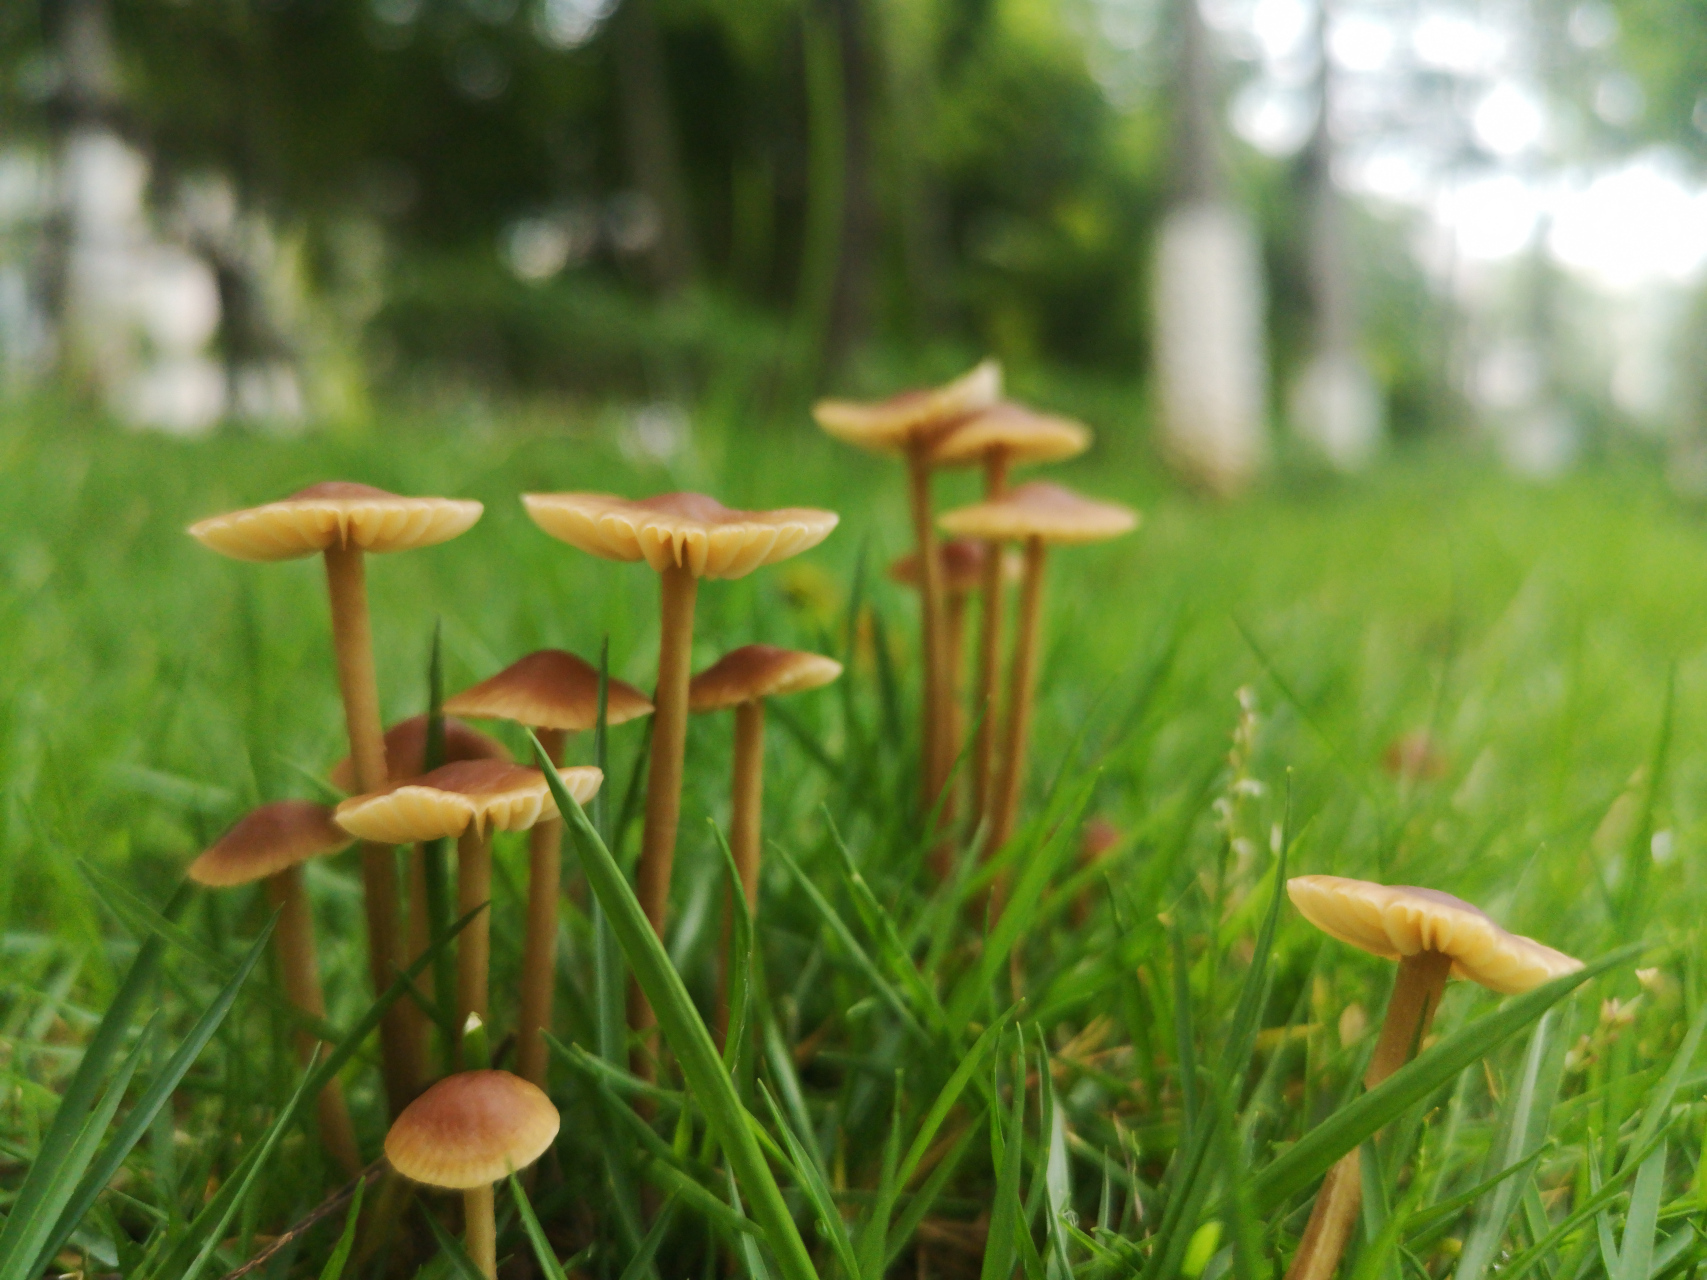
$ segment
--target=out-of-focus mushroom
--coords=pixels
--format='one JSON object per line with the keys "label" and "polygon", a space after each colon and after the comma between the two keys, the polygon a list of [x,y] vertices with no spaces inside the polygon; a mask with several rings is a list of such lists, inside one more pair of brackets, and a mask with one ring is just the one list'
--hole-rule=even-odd
{"label": "out-of-focus mushroom", "polygon": [[[317,1020],[325,1020],[324,998],[317,963],[312,917],[304,885],[303,864],[311,858],[339,851],[351,844],[351,837],[335,825],[331,808],[301,800],[284,800],[263,805],[250,812],[188,866],[188,878],[207,887],[232,887],[264,880],[267,895],[279,913],[273,937],[286,994],[292,1003]],[[347,1176],[355,1176],[363,1166],[349,1112],[339,1083],[334,1077],[317,1098],[317,1123],[323,1147]],[[308,1063],[319,1040],[304,1029],[294,1036],[299,1060]]]}
{"label": "out-of-focus mushroom", "polygon": [[[544,531],[590,554],[618,561],[644,560],[660,576],[662,592],[660,651],[637,895],[656,934],[662,939],[678,822],[687,714],[694,610],[700,578],[736,578],[814,547],[832,531],[840,518],[831,511],[803,508],[757,511],[733,510],[700,493],[671,493],[633,502],[602,493],[525,494],[527,512]],[[647,1033],[654,1024],[653,1012],[636,982],[629,989],[630,1028]],[[635,1051],[636,1071],[652,1072],[651,1035]]]}
{"label": "out-of-focus mushroom", "polygon": [[[1448,976],[1466,979],[1502,994],[1519,994],[1582,967],[1581,962],[1531,939],[1505,931],[1476,907],[1444,892],[1409,886],[1391,886],[1334,876],[1312,875],[1288,880],[1288,895],[1304,917],[1328,935],[1382,958],[1399,961],[1398,973],[1364,1083],[1373,1089],[1399,1068],[1427,1035]],[[1334,1273],[1357,1217],[1361,1196],[1359,1153],[1355,1148],[1338,1162],[1324,1179],[1287,1280],[1326,1280]]]}
{"label": "out-of-focus mushroom", "polygon": [[398,1116],[385,1139],[385,1153],[394,1170],[410,1181],[464,1193],[465,1251],[483,1276],[496,1277],[496,1230],[493,1184],[535,1162],[550,1147],[560,1129],[561,1117],[544,1092],[530,1082],[502,1070],[473,1070],[446,1077],[427,1089]]}
{"label": "out-of-focus mushroom", "polygon": [[[730,845],[749,911],[756,910],[761,850],[765,699],[817,689],[840,677],[842,664],[822,655],[757,644],[734,649],[689,682],[689,709],[697,714],[734,708],[735,732]],[[719,980],[717,986],[716,1031],[720,1045],[726,1033],[728,1020],[726,964],[734,903],[726,898],[723,919],[723,944],[719,950]]]}
{"label": "out-of-focus mushroom", "polygon": [[[1086,823],[1081,833],[1078,863],[1081,870],[1093,867],[1119,846],[1123,838],[1121,831],[1107,817],[1095,816]],[[1075,926],[1083,926],[1089,918],[1092,902],[1091,890],[1088,886],[1075,898],[1072,908],[1072,918]]]}
{"label": "out-of-focus mushroom", "polygon": [[[309,487],[281,501],[209,518],[190,526],[189,533],[211,549],[240,560],[270,562],[322,554],[327,575],[334,646],[357,790],[371,792],[385,785],[387,775],[365,585],[364,555],[432,546],[460,535],[476,522],[484,509],[478,502],[431,497],[404,497],[359,483],[329,482]],[[362,862],[371,978],[376,994],[385,990],[405,961],[404,945],[397,926],[398,896],[393,856],[388,848],[363,847]],[[420,1042],[400,1001],[390,1008],[381,1022],[381,1056],[388,1100],[393,1116],[419,1088],[424,1067]]]}
{"label": "out-of-focus mushroom", "polygon": [[[479,719],[504,719],[534,729],[553,763],[561,765],[566,735],[592,729],[598,721],[598,670],[570,652],[548,649],[528,654],[495,675],[453,696],[445,704],[446,711]],[[561,874],[561,820],[545,815],[529,831],[529,887],[518,1026],[517,1073],[542,1089],[546,1084],[548,1060],[543,1032],[550,1024],[556,975],[557,903]],[[620,680],[607,680],[607,723],[614,726],[651,713],[653,705],[640,691]]]}

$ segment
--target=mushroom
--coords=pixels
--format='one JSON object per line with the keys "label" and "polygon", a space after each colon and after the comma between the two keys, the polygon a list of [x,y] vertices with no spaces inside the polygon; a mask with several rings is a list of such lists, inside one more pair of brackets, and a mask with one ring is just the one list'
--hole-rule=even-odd
{"label": "mushroom", "polygon": [[[874,452],[904,455],[908,467],[910,509],[922,574],[922,648],[923,682],[921,741],[922,804],[927,813],[936,805],[952,764],[945,727],[949,713],[949,677],[944,641],[944,597],[934,550],[937,539],[932,522],[930,483],[933,452],[944,437],[969,415],[996,405],[1001,393],[1001,367],[995,360],[986,360],[961,377],[940,387],[908,391],[878,402],[821,401],[812,408],[817,423],[831,436]],[[944,803],[941,819],[945,825],[953,816]]]}
{"label": "mushroom", "polygon": [[[1427,1036],[1448,976],[1467,979],[1501,994],[1519,994],[1582,967],[1581,961],[1497,926],[1484,912],[1449,894],[1427,888],[1392,886],[1328,875],[1309,875],[1288,880],[1288,896],[1306,919],[1329,936],[1383,958],[1400,962],[1381,1032],[1364,1078],[1365,1088],[1374,1088],[1406,1062],[1413,1048]],[[1358,1214],[1361,1195],[1359,1151],[1354,1148],[1329,1171],[1319,1191],[1302,1240],[1288,1272],[1288,1280],[1326,1280],[1335,1270]]]}
{"label": "mushroom", "polygon": [[463,1192],[466,1253],[483,1276],[496,1277],[496,1231],[493,1184],[533,1163],[550,1148],[560,1128],[560,1115],[542,1090],[517,1076],[502,1070],[471,1070],[448,1076],[427,1089],[400,1114],[387,1134],[383,1149],[398,1174],[417,1183]]}
{"label": "mushroom", "polygon": [[[480,502],[398,495],[358,483],[328,482],[309,487],[281,501],[205,519],[189,527],[189,533],[212,550],[246,561],[280,561],[322,553],[327,576],[334,646],[357,790],[374,791],[385,785],[386,769],[365,585],[364,555],[432,546],[464,533],[483,513]],[[363,845],[362,862],[371,979],[376,993],[383,991],[405,960],[397,923],[397,890],[394,857],[389,849]],[[417,1091],[423,1068],[420,1042],[402,1002],[388,1009],[381,1023],[381,1057],[387,1095],[392,1115]]]}
{"label": "mushroom", "polygon": [[[672,493],[633,502],[602,493],[525,494],[527,512],[544,531],[588,553],[619,561],[645,560],[660,576],[662,595],[660,651],[637,894],[654,932],[662,939],[678,822],[687,715],[694,607],[700,578],[736,578],[809,549],[827,537],[840,519],[834,512],[803,508],[756,511],[732,510],[702,494]],[[630,983],[629,1008],[631,1029],[645,1032],[655,1024],[652,1010],[636,983]],[[652,1071],[648,1046],[641,1046],[634,1055],[637,1072]]]}
{"label": "mushroom", "polygon": [[[188,878],[207,887],[233,887],[264,879],[268,898],[279,911],[274,937],[285,993],[292,1003],[317,1020],[325,1020],[325,1006],[318,968],[310,907],[304,885],[303,862],[348,847],[351,838],[334,824],[330,808],[300,799],[268,803],[251,811],[189,865]],[[323,1147],[346,1174],[354,1177],[363,1167],[351,1119],[339,1083],[334,1077],[319,1094],[317,1121]],[[304,1064],[312,1059],[319,1039],[304,1029],[296,1034],[297,1053]]]}
{"label": "mushroom", "polygon": [[[1038,413],[1016,402],[1003,401],[969,418],[937,443],[930,456],[933,466],[983,465],[985,501],[997,500],[1006,494],[1011,467],[1065,460],[1086,451],[1091,442],[1090,429],[1070,419]],[[993,543],[983,569],[981,629],[977,689],[973,706],[980,716],[971,767],[973,786],[973,826],[986,819],[995,756],[997,687],[1003,608],[1002,566]]]}
{"label": "mushroom", "polygon": [[1090,500],[1058,485],[1035,481],[1010,490],[1004,497],[947,512],[939,523],[954,535],[982,538],[992,542],[1015,541],[1024,543],[1024,567],[1016,642],[1011,662],[1004,746],[994,788],[985,811],[989,832],[985,847],[986,857],[1007,842],[1015,824],[1033,701],[1043,573],[1047,546],[1054,544],[1077,544],[1106,540],[1133,530],[1139,516],[1127,507]]}
{"label": "mushroom", "polygon": [[[445,710],[478,719],[505,719],[538,731],[538,738],[553,763],[561,765],[566,734],[594,728],[598,720],[599,671],[580,658],[563,650],[547,649],[528,654],[498,673],[447,700]],[[518,1074],[535,1085],[545,1088],[548,1062],[543,1032],[550,1024],[556,972],[557,906],[561,868],[561,822],[548,814],[531,827],[527,919],[523,953],[517,1060]],[[635,687],[614,679],[607,681],[607,724],[616,725],[652,713],[652,703]]]}
{"label": "mushroom", "polygon": [[[817,689],[840,677],[842,664],[822,655],[756,644],[734,649],[689,682],[689,708],[695,714],[735,708],[735,733],[730,846],[749,912],[756,908],[760,860],[765,718],[764,699]],[[726,1035],[728,1019],[726,964],[733,909],[732,900],[726,897],[723,920],[723,944],[719,950],[719,979],[717,985],[716,1032],[720,1045]]]}
{"label": "mushroom", "polygon": [[[464,916],[489,902],[491,882],[490,831],[522,831],[556,810],[542,772],[494,760],[471,760],[445,765],[426,774],[375,793],[352,797],[336,807],[337,824],[359,838],[391,844],[456,837],[458,841],[458,910]],[[488,1022],[489,989],[490,911],[483,911],[464,928],[458,940],[457,1019],[461,1025],[471,1013]],[[560,768],[562,781],[579,803],[589,802],[602,783],[603,773],[594,767]]]}

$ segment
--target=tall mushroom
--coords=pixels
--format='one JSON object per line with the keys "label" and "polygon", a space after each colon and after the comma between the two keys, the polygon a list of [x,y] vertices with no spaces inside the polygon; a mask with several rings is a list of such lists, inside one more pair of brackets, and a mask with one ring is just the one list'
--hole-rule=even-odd
{"label": "tall mushroom", "polygon": [[[761,849],[765,699],[820,688],[840,677],[842,664],[822,655],[755,644],[734,649],[689,682],[689,709],[695,713],[735,709],[735,731],[730,846],[749,911],[756,909]],[[726,1035],[729,1015],[725,969],[733,911],[733,902],[726,897],[723,918],[723,943],[719,951],[719,978],[717,986],[716,1033],[720,1044]]]}
{"label": "tall mushroom", "polygon": [[[923,574],[921,619],[922,639],[921,772],[922,804],[927,813],[937,804],[952,763],[944,728],[949,714],[948,673],[944,648],[944,599],[936,558],[930,480],[933,464],[931,455],[943,437],[971,414],[992,407],[1000,399],[1002,379],[1000,364],[988,359],[963,376],[941,387],[911,390],[878,402],[821,401],[813,407],[814,417],[827,434],[874,452],[903,455],[908,468],[910,511]],[[952,817],[945,804],[942,816],[944,824]]]}
{"label": "tall mushroom", "polygon": [[[640,902],[656,934],[662,939],[678,822],[687,713],[694,610],[700,578],[736,578],[814,547],[834,529],[839,518],[834,512],[803,508],[756,511],[733,510],[699,493],[670,493],[634,502],[602,493],[525,494],[527,512],[544,531],[588,553],[619,561],[643,560],[660,575],[662,592],[660,652],[637,890]],[[634,1031],[649,1032],[656,1020],[638,984],[630,984],[629,1021]],[[634,1066],[643,1075],[652,1072],[651,1036],[635,1052]]]}
{"label": "tall mushroom", "polygon": [[[463,916],[490,902],[491,878],[490,832],[526,830],[556,809],[541,771],[490,760],[471,760],[448,765],[379,792],[353,797],[338,806],[334,816],[341,827],[360,838],[389,843],[404,843],[453,837],[458,838],[458,909]],[[457,1020],[460,1026],[471,1013],[488,1023],[489,998],[490,912],[488,908],[466,925],[458,940]],[[602,772],[593,766],[558,769],[566,787],[579,803],[589,802],[602,782]]]}
{"label": "tall mushroom", "polygon": [[[598,671],[579,657],[561,650],[547,649],[528,654],[497,674],[446,700],[445,711],[480,719],[505,719],[538,731],[539,740],[553,763],[561,765],[566,735],[594,728],[598,718]],[[555,978],[558,915],[557,906],[561,869],[561,821],[545,815],[529,831],[529,888],[518,1028],[517,1070],[523,1078],[542,1088],[546,1085],[547,1055],[543,1032],[550,1024]],[[617,725],[651,713],[653,704],[638,690],[620,680],[607,680],[607,724]]]}
{"label": "tall mushroom", "polygon": [[[484,508],[478,502],[429,497],[402,497],[363,484],[328,482],[309,487],[281,501],[206,519],[190,526],[189,533],[211,549],[240,560],[270,562],[322,553],[326,570],[337,669],[358,790],[371,792],[385,785],[386,768],[365,584],[364,553],[390,552],[435,545],[460,535],[475,523]],[[362,862],[371,979],[376,994],[385,990],[404,963],[404,945],[397,926],[398,900],[394,854],[388,847],[363,845]],[[389,1008],[381,1023],[381,1057],[388,1103],[394,1116],[419,1087],[424,1067],[420,1044],[401,1002]]]}
{"label": "tall mushroom", "polygon": [[[1582,962],[1526,937],[1506,932],[1475,906],[1440,891],[1409,886],[1391,886],[1334,876],[1312,875],[1288,880],[1288,896],[1307,920],[1333,938],[1400,964],[1382,1028],[1364,1079],[1366,1088],[1374,1088],[1402,1066],[1427,1033],[1449,976],[1472,981],[1501,994],[1519,994],[1582,967]],[[1329,1171],[1319,1191],[1303,1237],[1287,1275],[1288,1280],[1325,1280],[1333,1274],[1358,1216],[1361,1196],[1360,1153],[1354,1148]]]}
{"label": "tall mushroom", "polygon": [[[1090,429],[1073,420],[1036,412],[1016,402],[1004,401],[969,418],[937,443],[930,457],[936,467],[981,465],[984,475],[985,501],[1001,499],[1008,491],[1008,475],[1013,467],[1065,460],[1086,451],[1091,442]],[[984,569],[978,676],[973,707],[979,718],[971,769],[973,784],[973,827],[986,819],[997,739],[996,704],[1004,599],[1001,561],[992,542]]]}
{"label": "tall mushroom", "polygon": [[496,1277],[496,1226],[493,1184],[531,1164],[549,1149],[560,1128],[560,1115],[542,1089],[502,1070],[473,1070],[448,1076],[427,1089],[405,1109],[393,1124],[385,1140],[385,1153],[395,1171],[414,1182],[463,1192],[466,1253],[483,1276]]}

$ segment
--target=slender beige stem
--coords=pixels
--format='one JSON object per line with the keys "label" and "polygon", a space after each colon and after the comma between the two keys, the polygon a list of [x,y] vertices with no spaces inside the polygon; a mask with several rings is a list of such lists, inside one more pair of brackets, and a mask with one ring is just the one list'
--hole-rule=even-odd
{"label": "slender beige stem", "polygon": [[[542,1089],[546,1088],[548,1057],[543,1033],[550,1027],[555,986],[562,829],[560,818],[543,816],[531,830],[529,838],[530,870],[518,1032],[517,1073]],[[540,729],[537,737],[554,764],[561,764],[565,735],[561,729]]]}
{"label": "slender beige stem", "polygon": [[[765,711],[762,699],[739,704],[735,712],[735,729],[730,846],[749,913],[756,912],[761,852]],[[730,1013],[728,1002],[728,962],[733,930],[733,901],[726,889],[724,903],[720,946],[717,955],[716,1010],[715,1028],[718,1047],[725,1043]]]}
{"label": "slender beige stem", "polygon": [[[657,936],[662,940],[680,808],[680,795],[687,723],[693,623],[698,580],[689,570],[672,566],[661,573],[662,594],[660,652],[641,852],[637,875],[637,896]],[[654,1013],[637,983],[631,981],[628,1001],[630,1028],[644,1035],[633,1054],[633,1070],[644,1079],[653,1079],[656,1044]]]}
{"label": "slender beige stem", "polygon": [[964,744],[965,730],[963,706],[964,681],[962,667],[967,593],[954,592],[947,595],[944,645],[948,682],[946,734],[948,739],[947,752],[951,771],[947,783],[952,797],[958,795],[958,785],[952,767],[959,757]]}
{"label": "slender beige stem", "polygon": [[1004,751],[992,801],[992,824],[984,856],[991,856],[1008,841],[1015,826],[1024,773],[1035,686],[1038,642],[1041,625],[1041,600],[1047,548],[1040,538],[1027,540],[1015,645],[1010,667]]}
{"label": "slender beige stem", "polygon": [[[1402,959],[1379,1037],[1364,1079],[1365,1088],[1375,1088],[1404,1064],[1429,1030],[1452,965],[1449,956],[1436,952],[1425,952]],[[1318,1192],[1306,1229],[1287,1275],[1287,1280],[1328,1280],[1336,1270],[1358,1218],[1361,1199],[1360,1151],[1354,1148],[1331,1169]]]}
{"label": "slender beige stem", "polygon": [[[972,760],[973,807],[972,820],[974,828],[990,819],[988,808],[998,730],[997,693],[1004,602],[1003,543],[989,540],[986,544],[981,589],[980,645],[974,713],[979,716]],[[1004,450],[994,450],[985,459],[985,500],[995,500],[1005,495],[1007,488],[1007,458]]]}
{"label": "slender beige stem", "polygon": [[489,1184],[464,1191],[465,1237],[465,1250],[470,1260],[483,1276],[496,1280],[496,1236],[493,1186]]}
{"label": "slender beige stem", "polygon": [[[358,792],[378,791],[386,785],[386,761],[365,585],[364,561],[361,551],[329,548],[324,554],[338,674]],[[404,965],[403,941],[398,926],[398,892],[394,852],[386,846],[363,843],[360,851],[369,946],[370,978],[376,995],[385,992]],[[381,1063],[390,1114],[395,1117],[420,1089],[423,1070],[405,1001],[397,1001],[387,1011],[380,1024]]]}
{"label": "slender beige stem", "polygon": [[[318,1019],[325,1018],[324,998],[318,970],[314,934],[302,867],[297,864],[267,879],[268,897],[279,912],[274,935],[286,997],[297,1007]],[[334,1076],[317,1098],[318,1129],[324,1149],[347,1176],[355,1177],[363,1167],[351,1119],[338,1081]],[[299,1030],[294,1037],[299,1062],[309,1063],[320,1041],[306,1030]]]}
{"label": "slender beige stem", "polygon": [[[940,798],[949,770],[946,723],[947,701],[944,644],[944,591],[932,508],[928,446],[920,442],[909,447],[908,456],[910,505],[920,569],[922,682],[921,801],[923,812],[928,815]],[[937,878],[944,879],[952,872],[953,848],[945,838],[932,847],[930,859]],[[938,830],[946,830],[953,818],[946,800],[938,817]]]}
{"label": "slender beige stem", "polygon": [[[417,844],[406,853],[408,910],[406,926],[408,960],[411,964],[420,958],[429,947],[431,934],[426,895],[425,845]],[[405,998],[400,1004],[407,1006],[412,1036],[423,1064],[430,1060],[431,1023],[425,1011],[412,1000]],[[415,984],[430,1002],[438,998],[430,965],[417,976]]]}
{"label": "slender beige stem", "polygon": [[[490,905],[466,926],[458,937],[457,1003],[459,1032],[470,1014],[477,1015],[483,1023],[489,1022]],[[491,853],[488,837],[472,820],[458,841],[458,912],[460,917],[489,902],[491,893]]]}

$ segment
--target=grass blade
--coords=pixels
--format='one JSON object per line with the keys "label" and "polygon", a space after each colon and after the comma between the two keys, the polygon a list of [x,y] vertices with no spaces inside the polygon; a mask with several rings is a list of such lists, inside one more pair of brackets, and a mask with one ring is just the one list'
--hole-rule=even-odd
{"label": "grass blade", "polygon": [[368,1180],[364,1177],[357,1181],[342,1231],[334,1248],[319,1276],[319,1280],[341,1280],[355,1243],[357,1229]]}
{"label": "grass blade", "polygon": [[564,1269],[552,1250],[525,1190],[513,1172],[508,1179],[510,1191],[536,1259],[548,1280],[568,1280]]}
{"label": "grass blade", "polygon": [[423,1205],[420,1211],[427,1223],[442,1255],[448,1259],[454,1273],[462,1280],[486,1280],[482,1273],[469,1257],[461,1242],[449,1233]]}

